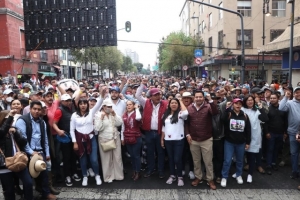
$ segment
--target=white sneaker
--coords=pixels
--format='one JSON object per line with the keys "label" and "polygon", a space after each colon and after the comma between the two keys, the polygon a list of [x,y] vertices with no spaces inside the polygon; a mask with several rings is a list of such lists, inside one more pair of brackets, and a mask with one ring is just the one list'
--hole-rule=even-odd
{"label": "white sneaker", "polygon": [[247,177],[247,181],[248,183],[252,183],[252,175],[249,174]]}
{"label": "white sneaker", "polygon": [[195,176],[193,171],[190,171],[188,176],[189,176],[190,179],[193,180],[195,179]]}
{"label": "white sneaker", "polygon": [[226,187],[227,183],[227,179],[223,178],[221,180],[221,184],[219,184],[223,187]]}
{"label": "white sneaker", "polygon": [[95,174],[92,168],[89,168],[88,171],[90,177],[94,177],[95,175]]}
{"label": "white sneaker", "polygon": [[183,177],[185,175],[185,171],[183,169],[182,174]]}
{"label": "white sneaker", "polygon": [[238,176],[236,179],[238,184],[243,184],[243,180],[241,176]]}
{"label": "white sneaker", "polygon": [[88,178],[87,177],[83,177],[82,186],[87,186],[88,184]]}
{"label": "white sneaker", "polygon": [[236,178],[236,174],[235,172],[232,176],[232,178]]}
{"label": "white sneaker", "polygon": [[96,182],[97,185],[101,185],[102,183],[100,176],[101,175],[97,175],[95,178]]}

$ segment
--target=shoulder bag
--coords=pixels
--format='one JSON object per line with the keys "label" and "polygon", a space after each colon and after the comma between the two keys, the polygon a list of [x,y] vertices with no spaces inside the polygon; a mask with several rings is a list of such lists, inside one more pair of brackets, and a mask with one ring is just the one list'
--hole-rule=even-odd
{"label": "shoulder bag", "polygon": [[113,128],[115,131],[114,130],[114,135],[112,139],[106,142],[101,142],[100,144],[103,151],[106,152],[111,150],[116,149],[116,140],[115,142],[116,136],[116,129],[114,121],[115,122],[114,120],[111,120],[111,125],[112,123]]}
{"label": "shoulder bag", "polygon": [[11,134],[12,139],[17,151],[15,155],[14,156],[5,158],[6,167],[13,172],[19,172],[26,168],[28,163],[28,159],[27,154],[21,151],[20,150],[14,139],[13,135]]}

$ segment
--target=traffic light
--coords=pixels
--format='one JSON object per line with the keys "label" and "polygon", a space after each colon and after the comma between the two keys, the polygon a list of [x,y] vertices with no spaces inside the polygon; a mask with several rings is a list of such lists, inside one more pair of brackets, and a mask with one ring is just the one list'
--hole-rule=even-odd
{"label": "traffic light", "polygon": [[237,59],[236,63],[237,61],[237,66],[241,66],[242,64],[242,56],[240,55],[237,56]]}
{"label": "traffic light", "polygon": [[236,66],[236,61],[235,57],[233,57],[231,63],[232,66]]}
{"label": "traffic light", "polygon": [[231,68],[232,75],[233,74],[235,73],[235,68]]}
{"label": "traffic light", "polygon": [[130,32],[131,30],[131,22],[129,21],[128,20],[125,24],[125,28],[126,32]]}

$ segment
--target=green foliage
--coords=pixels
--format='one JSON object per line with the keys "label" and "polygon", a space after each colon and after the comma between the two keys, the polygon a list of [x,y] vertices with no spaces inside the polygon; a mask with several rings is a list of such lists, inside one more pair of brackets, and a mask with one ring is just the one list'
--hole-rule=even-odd
{"label": "green foliage", "polygon": [[160,44],[158,48],[159,58],[159,69],[162,71],[169,71],[173,70],[176,66],[181,66],[186,65],[190,66],[193,64],[194,60],[194,51],[199,44],[203,44],[203,42],[201,38],[198,39],[198,40],[193,37],[189,36],[187,36],[182,32],[171,32],[166,38],[162,38],[162,44]]}
{"label": "green foliage", "polygon": [[128,56],[123,56],[123,62],[121,66],[121,71],[122,71],[126,73],[131,72],[134,68],[134,66],[130,57]]}

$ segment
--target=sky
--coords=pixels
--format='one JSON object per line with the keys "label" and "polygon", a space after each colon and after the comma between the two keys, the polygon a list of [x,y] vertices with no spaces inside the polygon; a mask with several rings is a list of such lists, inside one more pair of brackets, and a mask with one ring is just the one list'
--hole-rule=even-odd
{"label": "sky", "polygon": [[[185,0],[116,0],[117,20],[117,30],[125,27],[125,21],[131,21],[131,32],[127,33],[124,29],[117,32],[118,40],[145,41],[148,42],[161,42],[162,37],[166,37],[169,33],[176,31],[180,31],[181,27],[180,19],[179,15],[184,4]],[[151,67],[155,65],[157,54],[158,44],[152,44],[138,43],[118,41],[118,48],[123,54],[127,48],[137,52],[139,56],[139,62],[143,64],[145,69],[150,64]]]}

